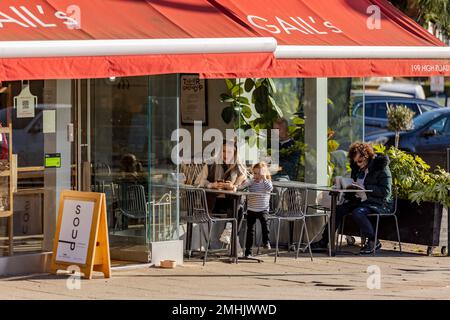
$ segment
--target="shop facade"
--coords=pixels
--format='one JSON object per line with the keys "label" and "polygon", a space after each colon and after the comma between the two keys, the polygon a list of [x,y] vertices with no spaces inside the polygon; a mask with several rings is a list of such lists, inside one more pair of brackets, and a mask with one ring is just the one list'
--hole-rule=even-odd
{"label": "shop facade", "polygon": [[[336,10],[329,10],[319,3],[313,11],[300,1],[286,1],[286,7],[273,8],[276,12],[265,12],[271,5],[254,7],[221,0],[219,6],[205,1],[187,1],[179,8],[137,1],[132,5],[117,2],[108,4],[104,1],[77,1],[76,7],[70,7],[73,1],[36,1],[31,4],[27,12],[45,12],[45,17],[24,19],[13,10],[14,2],[0,6],[0,11],[11,19],[2,22],[3,50],[0,62],[0,123],[12,126],[12,150],[17,156],[17,184],[13,208],[14,257],[0,258],[0,274],[24,271],[23,266],[32,266],[34,270],[44,270],[52,247],[61,190],[93,191],[106,193],[111,255],[113,259],[143,262],[151,260],[151,243],[164,242],[180,251],[180,240],[184,235],[178,192],[180,166],[172,160],[177,147],[179,130],[190,132],[193,139],[200,139],[192,120],[199,120],[202,124],[200,135],[207,129],[235,129],[237,123],[226,121],[223,113],[228,104],[221,102],[221,95],[230,91],[225,78],[239,84],[249,78],[272,78],[278,93],[273,97],[282,110],[283,117],[299,124],[304,120],[300,142],[308,146],[299,180],[325,185],[329,183],[329,151],[330,129],[338,145],[336,152],[345,150],[351,142],[364,138],[364,115],[358,118],[351,115],[351,89],[364,87],[365,77],[394,75],[407,76],[449,75],[449,49],[382,1],[335,1]],[[182,77],[188,74],[204,79],[205,94],[194,118],[187,117],[182,92]],[[127,183],[138,182],[145,197],[145,205],[133,213],[126,207]],[[388,31],[372,29],[368,38],[365,7],[378,5]],[[13,100],[28,86],[37,102],[32,113],[22,114]],[[108,17],[98,17],[94,14],[103,10],[117,14],[125,10],[136,19],[135,23],[118,20],[113,31],[99,26],[112,24]],[[0,224],[3,242],[1,256],[8,257],[8,218],[1,218]],[[151,215],[147,203],[171,205],[164,213]],[[302,12],[292,20],[290,12]],[[332,19],[330,12],[342,12]]]}

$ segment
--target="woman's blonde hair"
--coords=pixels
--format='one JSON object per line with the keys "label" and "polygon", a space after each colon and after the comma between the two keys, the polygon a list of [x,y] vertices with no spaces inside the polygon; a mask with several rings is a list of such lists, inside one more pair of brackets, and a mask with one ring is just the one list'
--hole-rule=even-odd
{"label": "woman's blonde hair", "polygon": [[265,162],[260,162],[253,165],[252,170],[257,169],[263,170],[265,171],[264,178],[268,180],[271,180],[271,175],[269,171],[268,166]]}

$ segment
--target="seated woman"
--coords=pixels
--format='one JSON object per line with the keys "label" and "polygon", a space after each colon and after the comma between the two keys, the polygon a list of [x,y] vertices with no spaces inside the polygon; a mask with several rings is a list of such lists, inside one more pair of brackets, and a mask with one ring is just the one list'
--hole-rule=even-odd
{"label": "seated woman", "polygon": [[[199,187],[214,189],[235,190],[247,180],[247,169],[240,163],[236,145],[234,141],[230,141],[224,140],[222,146],[222,153],[221,151],[213,163],[204,165],[201,174],[196,178],[195,185]],[[216,212],[227,212],[231,207],[232,202],[224,199],[218,200],[215,194],[208,193],[208,206]]]}
{"label": "seated woman", "polygon": [[[370,144],[359,142],[351,144],[348,156],[350,160],[351,177],[356,185],[363,187],[367,190],[372,190],[372,192],[364,193],[361,198],[354,194],[346,194],[345,200],[343,204],[337,206],[336,215],[336,228],[339,228],[345,215],[351,213],[352,218],[359,227],[363,236],[369,239],[366,244],[361,250],[360,254],[370,254],[382,247],[380,242],[375,243],[375,234],[374,229],[366,214],[381,213],[391,212],[393,203],[392,198],[392,179],[391,172],[388,165],[389,161],[385,155],[381,154],[376,154]],[[314,247],[326,247],[328,243],[328,233],[326,228],[321,241]]]}

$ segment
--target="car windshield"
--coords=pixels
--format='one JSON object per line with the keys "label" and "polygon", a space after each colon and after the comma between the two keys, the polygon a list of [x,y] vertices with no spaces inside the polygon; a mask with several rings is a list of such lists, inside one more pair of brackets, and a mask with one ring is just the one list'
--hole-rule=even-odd
{"label": "car windshield", "polygon": [[439,112],[427,112],[417,117],[413,120],[414,125],[414,129],[420,128],[427,124],[432,120],[440,116],[442,114]]}

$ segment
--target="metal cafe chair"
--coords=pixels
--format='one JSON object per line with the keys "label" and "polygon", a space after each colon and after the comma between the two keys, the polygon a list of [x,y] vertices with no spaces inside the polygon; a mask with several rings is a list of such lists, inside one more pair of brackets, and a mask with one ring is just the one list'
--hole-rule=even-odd
{"label": "metal cafe chair", "polygon": [[277,220],[276,247],[274,262],[276,263],[279,252],[279,247],[280,227],[282,221],[290,221],[294,222],[298,221],[302,222],[302,224],[296,255],[297,260],[301,243],[303,237],[303,233],[306,229],[307,246],[309,250],[311,261],[313,260],[312,252],[310,246],[310,242],[308,230],[306,223],[306,216],[305,212],[307,195],[307,189],[288,187],[282,192],[280,200],[281,202],[278,209],[274,215],[269,216],[269,220]]}
{"label": "metal cafe chair", "polygon": [[[237,225],[237,220],[234,218],[215,218],[211,217],[209,213],[207,201],[206,194],[205,190],[200,188],[183,188],[182,191],[185,195],[187,200],[187,211],[186,222],[194,224],[208,224],[207,244],[205,248],[205,253],[203,261],[203,265],[205,265],[210,244],[211,240],[212,232],[212,228],[215,223],[220,222],[231,222],[232,226],[236,231]],[[230,241],[237,241],[237,239],[233,239]]]}
{"label": "metal cafe chair", "polygon": [[[308,243],[308,247],[313,243],[317,236],[321,234],[326,226],[327,226],[328,232],[328,238],[329,240],[331,235],[330,226],[330,221],[331,209],[322,205],[308,205],[306,210],[305,219],[311,218],[315,218],[324,217],[325,219],[325,223],[318,233],[316,233],[313,237]],[[331,246],[329,243],[328,247],[328,251],[330,257],[331,255]],[[314,210],[315,212],[311,214],[309,213],[310,209]]]}
{"label": "metal cafe chair", "polygon": [[119,197],[119,204],[118,208],[119,216],[116,221],[116,230],[118,225],[118,224],[124,216],[128,218],[136,219],[140,220],[144,219],[145,220],[148,216],[148,205],[146,199],[144,186],[136,184],[129,185],[125,184],[120,186]]}
{"label": "metal cafe chair", "polygon": [[[397,197],[394,197],[394,207],[392,211],[387,213],[373,213],[366,215],[369,217],[376,217],[375,238],[375,243],[377,243],[378,238],[379,224],[380,218],[388,218],[386,217],[394,218],[394,220],[396,228],[397,236],[399,247],[400,252],[402,252],[401,242],[399,228],[398,223],[398,219],[396,215],[397,209],[398,203],[397,205],[398,200]],[[339,245],[339,250],[341,249],[342,243],[342,235],[344,235],[344,231],[345,221],[347,216],[344,216],[340,232],[341,235]],[[373,255],[375,255],[376,251],[377,250],[374,250]],[[361,239],[363,239],[362,235],[361,234]],[[363,244],[363,240],[361,244],[362,246]]]}

